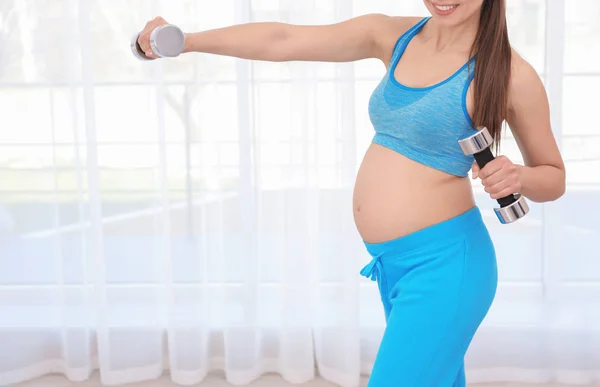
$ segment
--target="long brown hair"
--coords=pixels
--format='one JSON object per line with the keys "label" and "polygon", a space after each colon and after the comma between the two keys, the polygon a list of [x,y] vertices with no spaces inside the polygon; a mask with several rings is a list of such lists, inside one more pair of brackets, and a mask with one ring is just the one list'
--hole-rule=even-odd
{"label": "long brown hair", "polygon": [[471,57],[476,56],[476,61],[473,85],[474,107],[473,122],[476,127],[486,126],[495,141],[495,149],[498,150],[502,133],[502,126],[507,114],[509,85],[512,57],[506,18],[506,0],[484,0],[481,11],[479,28],[471,52]]}

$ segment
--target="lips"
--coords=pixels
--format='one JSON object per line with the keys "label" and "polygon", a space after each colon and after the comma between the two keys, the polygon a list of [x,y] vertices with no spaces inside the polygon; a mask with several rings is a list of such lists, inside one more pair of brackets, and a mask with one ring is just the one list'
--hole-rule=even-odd
{"label": "lips", "polygon": [[438,15],[445,16],[450,14],[454,12],[454,10],[460,5],[458,4],[444,4],[446,5],[438,4],[432,4],[435,10]]}

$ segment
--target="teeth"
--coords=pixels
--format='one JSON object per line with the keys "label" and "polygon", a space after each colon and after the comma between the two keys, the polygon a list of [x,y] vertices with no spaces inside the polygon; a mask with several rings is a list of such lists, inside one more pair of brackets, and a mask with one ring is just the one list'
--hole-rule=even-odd
{"label": "teeth", "polygon": [[435,5],[437,9],[438,9],[442,11],[449,11],[454,8],[458,6],[457,5],[453,5],[445,6]]}

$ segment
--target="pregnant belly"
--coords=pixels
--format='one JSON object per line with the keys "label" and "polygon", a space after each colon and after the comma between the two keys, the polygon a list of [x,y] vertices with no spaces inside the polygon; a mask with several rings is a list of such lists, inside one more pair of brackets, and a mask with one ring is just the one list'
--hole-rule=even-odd
{"label": "pregnant belly", "polygon": [[353,201],[355,222],[359,233],[366,242],[377,243],[394,239],[454,217],[473,208],[475,204],[469,179],[453,176],[415,162],[394,151],[377,144],[371,144],[364,158],[356,179]]}

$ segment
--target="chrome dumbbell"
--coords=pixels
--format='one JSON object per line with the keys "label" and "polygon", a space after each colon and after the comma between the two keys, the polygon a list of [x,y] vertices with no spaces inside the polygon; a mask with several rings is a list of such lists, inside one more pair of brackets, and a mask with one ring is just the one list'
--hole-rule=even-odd
{"label": "chrome dumbbell", "polygon": [[[481,169],[495,158],[490,148],[494,141],[487,128],[484,127],[471,136],[459,141],[459,144],[464,154],[468,156],[473,156]],[[529,212],[529,208],[525,198],[518,194],[512,194],[508,196],[497,200],[501,208],[495,208],[494,210],[499,220],[503,224],[507,224],[512,223],[522,218]]]}
{"label": "chrome dumbbell", "polygon": [[[185,35],[179,27],[167,24],[156,28],[152,32],[150,38],[150,44],[153,51],[155,53],[161,58],[176,57],[180,55],[183,51],[185,46]],[[145,55],[138,42],[139,36],[141,34],[137,33],[131,40],[131,49],[133,53],[138,59],[146,61],[152,60],[155,58],[150,58]]]}

